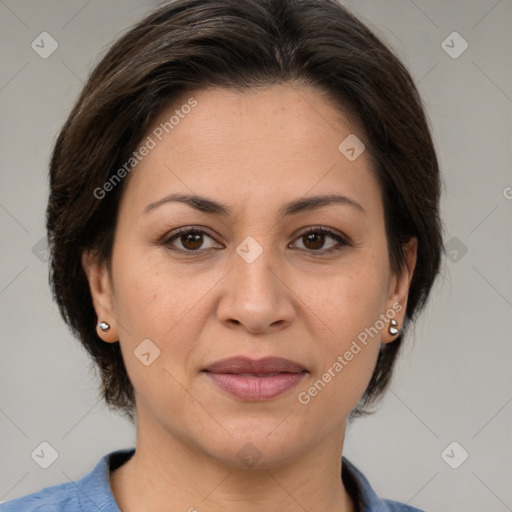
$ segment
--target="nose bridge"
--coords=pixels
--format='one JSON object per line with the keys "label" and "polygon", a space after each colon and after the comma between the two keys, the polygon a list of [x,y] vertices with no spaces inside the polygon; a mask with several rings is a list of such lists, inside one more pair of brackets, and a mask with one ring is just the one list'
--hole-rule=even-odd
{"label": "nose bridge", "polygon": [[241,271],[246,272],[249,278],[255,277],[261,280],[269,277],[268,274],[272,274],[270,269],[275,265],[275,250],[268,242],[265,247],[258,244],[259,243],[250,239],[239,245],[237,252],[241,260],[238,267]]}
{"label": "nose bridge", "polygon": [[[261,331],[290,321],[294,308],[288,299],[288,295],[278,274],[279,266],[276,261],[276,251],[267,245],[260,244],[255,238],[248,236],[237,246],[236,251],[233,255],[233,270],[230,277],[228,286],[221,300],[218,313],[221,321],[237,324],[243,324],[249,331]],[[259,239],[263,241],[263,235]]]}
{"label": "nose bridge", "polygon": [[248,236],[236,247],[236,255],[233,255],[234,260],[235,288],[234,290],[242,301],[254,302],[254,307],[256,307],[258,302],[263,301],[267,304],[274,301],[279,293],[278,288],[274,282],[277,278],[275,274],[271,269],[275,262],[273,262],[275,255],[271,246],[259,236],[260,241],[265,242],[265,245],[260,244],[254,237]]}

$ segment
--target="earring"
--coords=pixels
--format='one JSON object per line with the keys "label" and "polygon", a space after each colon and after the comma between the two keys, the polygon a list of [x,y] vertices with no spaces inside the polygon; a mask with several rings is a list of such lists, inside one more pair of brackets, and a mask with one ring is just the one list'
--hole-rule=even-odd
{"label": "earring", "polygon": [[400,331],[397,327],[398,324],[396,320],[391,318],[390,323],[391,324],[388,330],[389,334],[393,335],[393,336],[399,333]]}
{"label": "earring", "polygon": [[98,326],[103,332],[107,332],[111,329],[110,325],[106,322],[103,321],[99,323]]}

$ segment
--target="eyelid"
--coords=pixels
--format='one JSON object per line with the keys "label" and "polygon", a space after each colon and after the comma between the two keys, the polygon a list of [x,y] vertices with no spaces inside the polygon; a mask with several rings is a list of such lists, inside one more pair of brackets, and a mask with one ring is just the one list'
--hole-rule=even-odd
{"label": "eyelid", "polygon": [[[311,233],[322,233],[327,235],[336,241],[335,245],[327,249],[312,250],[304,249],[299,249],[314,255],[327,254],[339,250],[345,246],[354,246],[348,237],[334,229],[320,225],[314,225],[305,228],[294,235],[294,239],[288,246],[293,244],[302,237]],[[216,239],[209,231],[207,227],[190,225],[173,230],[162,237],[161,243],[168,246],[171,245],[171,240],[177,238],[181,235],[191,232],[198,233],[209,237],[217,243]],[[172,249],[182,253],[195,254],[202,254],[212,248],[192,250],[181,249],[176,247]]]}
{"label": "eyelid", "polygon": [[338,237],[347,243],[349,243],[349,238],[342,233],[335,230],[326,226],[320,225],[313,225],[305,228],[297,233],[296,238],[303,236],[312,232],[320,232],[331,235],[334,237]]}
{"label": "eyelid", "polygon": [[351,247],[353,245],[349,238],[343,234],[326,226],[316,225],[305,228],[296,235],[293,243],[297,240],[306,235],[310,233],[322,233],[328,235],[336,241],[337,245],[327,249],[321,249],[316,251],[312,250],[307,251],[313,254],[317,253],[320,254],[324,254],[338,250],[343,246],[347,246]]}
{"label": "eyelid", "polygon": [[[179,237],[179,235],[185,234],[191,232],[202,234],[207,236],[216,241],[214,236],[209,232],[208,228],[201,226],[192,225],[188,226],[184,226],[171,231],[165,234],[161,239],[161,244],[168,245],[172,239]],[[195,252],[199,253],[201,250],[195,251],[184,251],[189,253]]]}

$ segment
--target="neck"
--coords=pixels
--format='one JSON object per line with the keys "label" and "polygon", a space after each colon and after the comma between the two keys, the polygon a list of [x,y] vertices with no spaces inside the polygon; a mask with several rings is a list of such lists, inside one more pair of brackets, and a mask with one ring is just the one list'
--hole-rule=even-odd
{"label": "neck", "polygon": [[139,422],[136,449],[133,457],[110,475],[111,489],[122,512],[172,512],[176,511],[201,512],[266,512],[273,509],[282,512],[295,512],[299,510],[330,512],[354,512],[355,508],[341,480],[341,457],[344,433],[335,432],[320,445],[305,451],[292,460],[268,465],[264,468],[238,468],[226,461],[221,461],[196,450],[185,442],[169,437],[169,433],[151,431],[151,435],[146,435]]}

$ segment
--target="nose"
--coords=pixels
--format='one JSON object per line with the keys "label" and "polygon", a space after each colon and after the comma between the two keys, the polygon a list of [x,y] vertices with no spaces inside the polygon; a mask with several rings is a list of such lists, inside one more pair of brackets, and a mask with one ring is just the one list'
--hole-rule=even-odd
{"label": "nose", "polygon": [[219,321],[231,329],[238,327],[252,334],[260,334],[271,333],[286,328],[292,321],[295,311],[293,303],[293,293],[286,281],[286,276],[274,269],[272,251],[267,249],[262,252],[255,260],[249,263],[237,254],[233,254],[233,268],[223,281],[222,295],[218,305],[217,313]]}

